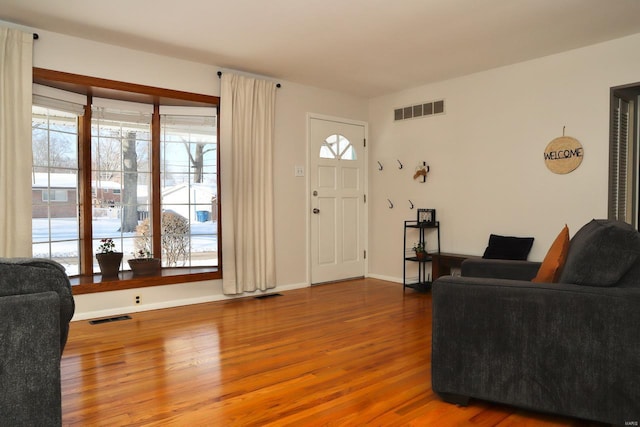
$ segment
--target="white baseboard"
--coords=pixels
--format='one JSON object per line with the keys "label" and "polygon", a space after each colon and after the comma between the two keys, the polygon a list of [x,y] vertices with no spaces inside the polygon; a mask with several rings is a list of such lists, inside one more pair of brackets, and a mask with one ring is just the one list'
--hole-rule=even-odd
{"label": "white baseboard", "polygon": [[267,293],[271,293],[275,291],[275,292],[292,290],[297,289],[303,288],[310,287],[310,283],[296,283],[298,284],[293,284],[277,286],[275,289],[269,290],[271,292],[264,292]]}
{"label": "white baseboard", "polygon": [[368,274],[367,277],[397,283],[402,284],[403,282],[401,278],[394,277],[382,275],[374,274]]}
{"label": "white baseboard", "polygon": [[121,306],[103,310],[97,310],[77,313],[73,316],[72,321],[76,321],[94,319],[117,316],[134,313],[168,308],[226,300],[256,296],[277,292],[309,287],[306,283],[283,285],[263,292],[259,291],[236,295],[212,294],[190,298],[166,300],[154,303],[135,305]]}
{"label": "white baseboard", "polygon": [[139,305],[123,306],[110,309],[78,313],[72,318],[72,321],[84,320],[116,316],[127,314],[175,307],[230,299],[234,298],[234,297],[223,295],[209,295],[209,296],[187,299],[166,301],[155,303]]}

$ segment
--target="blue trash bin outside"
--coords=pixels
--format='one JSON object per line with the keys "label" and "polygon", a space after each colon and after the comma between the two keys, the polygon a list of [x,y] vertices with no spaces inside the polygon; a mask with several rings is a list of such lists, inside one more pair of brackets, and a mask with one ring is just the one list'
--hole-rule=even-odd
{"label": "blue trash bin outside", "polygon": [[209,212],[207,211],[201,210],[203,211],[196,211],[197,221],[200,222],[205,222],[209,220]]}

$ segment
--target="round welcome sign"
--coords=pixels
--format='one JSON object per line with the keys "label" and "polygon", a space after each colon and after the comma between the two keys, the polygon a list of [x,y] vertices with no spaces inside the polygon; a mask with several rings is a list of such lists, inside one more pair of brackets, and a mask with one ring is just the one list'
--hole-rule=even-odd
{"label": "round welcome sign", "polygon": [[558,174],[567,174],[579,167],[582,162],[584,154],[583,148],[579,141],[574,138],[566,136],[562,136],[554,139],[548,144],[544,152],[544,161],[549,170]]}

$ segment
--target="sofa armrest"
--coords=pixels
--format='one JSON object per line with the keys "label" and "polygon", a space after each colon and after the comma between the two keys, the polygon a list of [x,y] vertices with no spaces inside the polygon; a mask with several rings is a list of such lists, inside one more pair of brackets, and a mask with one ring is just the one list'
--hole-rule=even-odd
{"label": "sofa armrest", "polygon": [[444,276],[433,283],[432,389],[437,393],[473,397],[528,408],[614,424],[640,420],[640,389],[636,380],[640,377],[640,335],[636,332],[640,321],[640,288],[602,288],[563,284],[538,284],[522,281]]}
{"label": "sofa armrest", "polygon": [[0,391],[0,410],[3,425],[61,426],[60,340],[60,316],[59,297],[56,292],[50,291],[41,293],[0,297]]}
{"label": "sofa armrest", "polygon": [[60,337],[61,349],[64,349],[68,336],[68,325],[72,318],[75,310],[75,304],[69,279],[63,266],[56,262],[51,260],[35,258],[0,258],[0,296],[15,295],[26,295],[49,291],[54,291],[59,295]]}
{"label": "sofa armrest", "polygon": [[480,258],[469,258],[462,263],[461,268],[461,275],[465,277],[477,277],[521,280],[525,280],[529,281],[535,277],[541,264],[540,262],[513,260],[487,259]]}

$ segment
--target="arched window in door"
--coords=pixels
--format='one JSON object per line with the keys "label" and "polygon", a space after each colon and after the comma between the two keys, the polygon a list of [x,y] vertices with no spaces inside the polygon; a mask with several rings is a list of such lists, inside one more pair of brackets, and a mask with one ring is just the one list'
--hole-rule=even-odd
{"label": "arched window in door", "polygon": [[323,143],[320,150],[320,158],[343,160],[357,160],[356,152],[350,141],[342,135],[334,134],[326,138]]}

